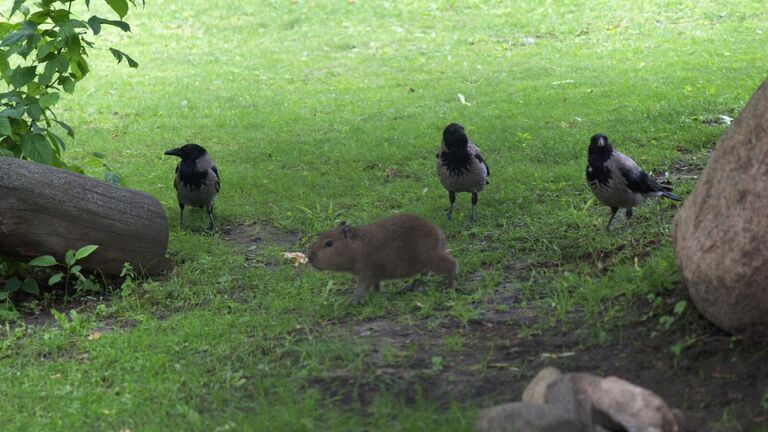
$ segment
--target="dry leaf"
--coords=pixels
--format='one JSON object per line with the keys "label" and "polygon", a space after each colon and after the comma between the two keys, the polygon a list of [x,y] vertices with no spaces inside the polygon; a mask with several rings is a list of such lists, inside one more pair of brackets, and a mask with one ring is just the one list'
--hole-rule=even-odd
{"label": "dry leaf", "polygon": [[467,102],[463,94],[459,93],[457,95],[459,99],[461,104],[469,106],[471,106],[471,104]]}
{"label": "dry leaf", "polygon": [[103,334],[99,331],[94,331],[90,333],[89,333],[87,337],[88,340],[94,340],[99,339],[102,335]]}

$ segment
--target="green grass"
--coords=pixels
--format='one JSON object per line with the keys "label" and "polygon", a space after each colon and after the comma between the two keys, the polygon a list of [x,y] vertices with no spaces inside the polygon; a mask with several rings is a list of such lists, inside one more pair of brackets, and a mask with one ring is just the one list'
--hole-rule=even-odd
{"label": "green grass", "polygon": [[[646,169],[658,174],[673,170],[678,160],[701,166],[725,127],[707,125],[697,119],[738,112],[764,77],[767,12],[761,2],[663,1],[456,2],[232,1],[151,1],[128,16],[134,32],[126,36],[109,30],[100,46],[110,42],[140,62],[139,70],[116,65],[107,50],[92,50],[92,74],[59,105],[58,115],[77,129],[66,158],[83,162],[91,152],[102,151],[131,187],[149,192],[165,205],[172,225],[170,252],[184,261],[167,280],[150,282],[90,303],[105,303],[100,312],[86,307],[75,324],[9,327],[0,347],[0,419],[4,430],[471,430],[477,407],[473,401],[458,400],[450,407],[407,402],[396,392],[380,392],[366,408],[328,400],[310,380],[341,367],[365,378],[375,376],[366,361],[367,344],[328,329],[334,324],[384,316],[401,323],[467,321],[483,310],[493,310],[499,285],[547,313],[540,332],[553,325],[572,331],[564,317],[583,310],[596,330],[622,325],[621,317],[637,298],[671,288],[678,280],[668,235],[675,204],[651,202],[637,210],[630,231],[603,232],[610,211],[592,201],[584,180],[588,139],[601,131]],[[245,266],[243,255],[218,238],[179,230],[172,178],[175,161],[162,151],[193,141],[207,147],[218,164],[223,184],[216,211],[220,225],[263,222],[302,235],[298,249],[307,247],[316,233],[343,219],[359,225],[398,211],[416,212],[442,226],[463,272],[455,290],[445,292],[435,280],[424,292],[397,294],[392,283],[362,306],[349,305],[351,277],[294,268],[282,260],[277,267]],[[491,166],[491,183],[480,196],[477,225],[469,223],[469,196],[460,195],[454,221],[444,220],[448,201],[434,174],[434,157],[444,125],[454,121],[463,124]],[[445,351],[464,350],[465,339],[457,333],[443,341]],[[95,341],[85,337],[99,324],[118,328]],[[280,249],[257,251],[257,260],[280,259]],[[692,179],[674,181],[683,197],[691,191]],[[190,211],[188,222],[205,227],[203,212]],[[472,105],[459,103],[458,92]]]}

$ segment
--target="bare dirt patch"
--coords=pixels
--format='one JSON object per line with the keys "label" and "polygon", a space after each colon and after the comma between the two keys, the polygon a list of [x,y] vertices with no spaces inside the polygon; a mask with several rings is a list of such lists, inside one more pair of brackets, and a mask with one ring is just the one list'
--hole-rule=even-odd
{"label": "bare dirt patch", "polygon": [[[424,398],[437,405],[446,407],[453,401],[470,402],[482,407],[519,399],[527,383],[543,367],[554,366],[568,372],[588,372],[606,376],[615,375],[653,390],[686,414],[686,431],[749,431],[768,424],[761,400],[768,389],[768,347],[733,338],[695,316],[687,323],[672,331],[659,332],[657,319],[645,319],[642,313],[649,305],[638,305],[638,314],[608,333],[608,343],[598,343],[588,333],[589,324],[576,314],[569,323],[537,333],[529,331],[533,323],[543,319],[541,310],[516,308],[512,303],[506,312],[487,311],[468,323],[450,322],[435,327],[428,322],[398,323],[394,317],[336,324],[334,332],[370,346],[363,370],[355,372],[344,367],[311,379],[310,383],[338,404],[366,411],[379,393],[397,394],[408,404]],[[689,341],[680,355],[675,355],[671,348],[682,340]]]}
{"label": "bare dirt patch", "polygon": [[286,232],[270,224],[248,223],[222,228],[222,238],[231,245],[237,248],[248,249],[254,246],[265,245],[291,247],[297,243],[301,234]]}
{"label": "bare dirt patch", "polygon": [[[286,232],[275,226],[264,223],[247,223],[222,228],[222,238],[235,249],[243,253],[247,264],[255,262],[258,251],[266,247],[277,247],[289,251],[293,251],[301,237],[299,233]],[[273,267],[279,264],[277,258],[272,258],[260,263],[269,267]]]}

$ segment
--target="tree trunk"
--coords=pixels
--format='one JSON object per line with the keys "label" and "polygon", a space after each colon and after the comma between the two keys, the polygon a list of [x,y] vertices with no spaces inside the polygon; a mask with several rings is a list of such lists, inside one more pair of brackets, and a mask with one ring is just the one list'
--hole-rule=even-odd
{"label": "tree trunk", "polygon": [[165,256],[168,239],[168,222],[162,205],[147,193],[122,188],[75,173],[44,165],[12,158],[0,157],[0,256],[21,260],[26,260],[43,255],[52,255],[62,263],[66,251],[91,244],[100,246],[95,252],[78,263],[88,270],[100,271],[106,275],[117,275],[126,261],[137,271],[153,275],[172,268],[173,262]]}

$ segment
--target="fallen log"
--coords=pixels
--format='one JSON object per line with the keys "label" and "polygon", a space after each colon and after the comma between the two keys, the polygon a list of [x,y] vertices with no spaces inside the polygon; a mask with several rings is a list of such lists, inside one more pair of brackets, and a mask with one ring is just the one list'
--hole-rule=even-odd
{"label": "fallen log", "polygon": [[168,241],[168,223],[164,208],[155,198],[146,193],[119,187],[79,174],[49,166],[7,157],[0,157],[0,256],[20,260],[27,260],[43,255],[52,255],[61,263],[67,251],[91,244],[100,246],[95,252],[78,263],[86,270],[99,271],[106,275],[118,275],[126,262],[131,264],[136,271],[152,275],[168,270],[174,265],[165,255]]}

